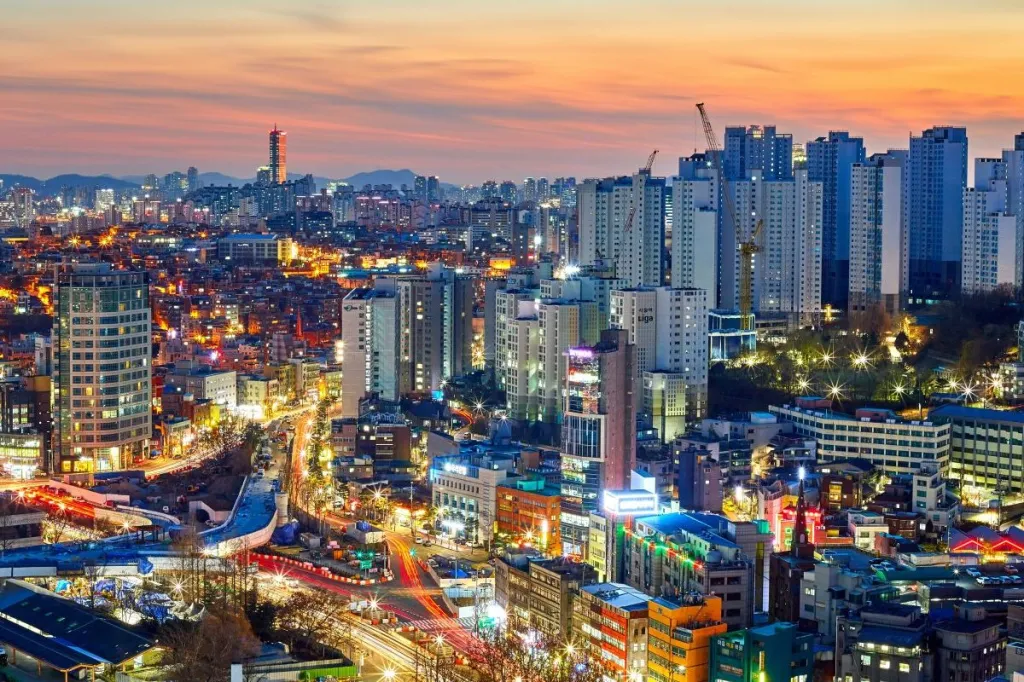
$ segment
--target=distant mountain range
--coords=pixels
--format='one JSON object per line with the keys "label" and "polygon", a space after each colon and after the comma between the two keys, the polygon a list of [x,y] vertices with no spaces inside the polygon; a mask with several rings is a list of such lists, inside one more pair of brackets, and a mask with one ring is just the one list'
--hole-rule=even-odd
{"label": "distant mountain range", "polygon": [[17,174],[0,174],[0,180],[5,191],[15,186],[29,187],[38,194],[44,195],[55,195],[62,186],[83,186],[95,189],[108,189],[123,190],[137,188],[140,184],[108,175],[94,176],[88,176],[77,174],[63,174],[44,180]]}
{"label": "distant mountain range", "polygon": [[[77,174],[63,174],[45,180],[25,175],[0,173],[3,191],[16,186],[27,187],[44,196],[57,194],[62,186],[82,186],[94,189],[103,189],[128,190],[140,188],[144,177],[140,175],[132,175],[116,177],[109,175],[90,176]],[[404,185],[412,188],[417,174],[410,169],[394,170],[380,170],[361,172],[339,180],[360,189],[366,185],[391,185],[397,189]],[[239,186],[256,181],[255,178],[240,178],[216,172],[200,173],[200,182],[203,186],[212,185],[232,185]],[[318,189],[336,180],[319,176],[313,176]],[[441,183],[444,188],[455,188],[458,186],[448,183]],[[289,179],[302,178],[301,174],[289,174]]]}

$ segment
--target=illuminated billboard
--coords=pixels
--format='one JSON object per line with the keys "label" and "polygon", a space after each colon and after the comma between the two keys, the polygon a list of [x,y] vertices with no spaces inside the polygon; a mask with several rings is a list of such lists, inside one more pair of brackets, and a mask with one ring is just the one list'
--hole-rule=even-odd
{"label": "illuminated billboard", "polygon": [[655,514],[658,510],[658,498],[657,494],[642,490],[626,490],[622,491],[607,490],[603,491],[603,500],[602,509],[607,513],[615,515],[628,516],[643,514]]}

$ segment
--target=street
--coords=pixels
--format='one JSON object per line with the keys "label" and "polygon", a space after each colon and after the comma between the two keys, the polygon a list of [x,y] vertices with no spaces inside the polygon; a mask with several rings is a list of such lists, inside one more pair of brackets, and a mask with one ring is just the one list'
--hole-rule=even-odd
{"label": "street", "polygon": [[[270,570],[285,570],[291,576],[319,589],[327,589],[358,598],[376,597],[380,602],[380,609],[393,612],[405,622],[432,620],[432,631],[444,630],[446,640],[456,649],[465,653],[472,650],[473,635],[448,613],[442,602],[440,588],[423,584],[426,574],[416,560],[425,548],[415,543],[410,533],[385,530],[386,541],[391,555],[391,568],[395,576],[393,582],[367,587],[339,584],[315,573],[295,566],[288,566],[272,557],[261,557],[257,560]],[[307,412],[294,421],[295,434],[292,452],[292,481],[301,480],[304,464],[302,454],[307,444],[313,416]],[[327,522],[334,528],[344,528],[344,518],[331,513],[326,515]],[[441,553],[454,558],[457,553],[450,553],[431,547],[431,554]],[[297,504],[297,497],[293,496],[292,503]]]}

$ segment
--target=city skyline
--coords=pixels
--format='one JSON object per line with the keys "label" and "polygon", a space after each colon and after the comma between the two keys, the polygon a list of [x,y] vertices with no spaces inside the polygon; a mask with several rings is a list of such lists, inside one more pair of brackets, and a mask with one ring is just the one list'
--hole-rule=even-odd
{"label": "city skyline", "polygon": [[[654,172],[673,174],[676,157],[704,148],[692,103],[704,99],[719,125],[773,124],[802,143],[838,129],[863,137],[869,154],[908,146],[908,133],[943,124],[968,126],[972,157],[998,155],[1020,130],[1021,78],[1012,29],[1024,10],[1001,0],[961,8],[951,3],[838,3],[828,16],[813,15],[811,4],[796,0],[764,7],[742,0],[712,8],[694,3],[643,2],[625,15],[609,2],[524,3],[500,9],[454,0],[422,8],[395,0],[366,7],[315,4],[301,10],[275,8],[265,2],[182,3],[174,9],[121,7],[111,2],[77,3],[55,0],[8,10],[5,37],[15,48],[0,56],[6,97],[0,116],[6,131],[3,171],[50,177],[62,172],[141,174],[194,166],[249,178],[266,162],[264,133],[275,123],[290,134],[292,169],[335,178],[378,168],[409,168],[460,184],[507,177],[617,174],[639,166],[652,147],[663,150]],[[160,26],[160,32],[139,31],[145,25]]]}

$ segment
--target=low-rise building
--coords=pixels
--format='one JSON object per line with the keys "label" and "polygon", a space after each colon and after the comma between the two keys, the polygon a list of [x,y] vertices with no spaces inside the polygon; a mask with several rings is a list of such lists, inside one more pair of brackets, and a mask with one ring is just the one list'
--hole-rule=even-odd
{"label": "low-rise building", "polygon": [[441,525],[451,536],[464,538],[471,543],[488,543],[492,540],[497,517],[497,487],[509,477],[514,468],[514,459],[486,456],[465,458],[461,455],[435,457],[428,472],[433,492],[433,503],[440,511]]}
{"label": "low-rise building", "polygon": [[820,462],[856,458],[862,458],[889,474],[905,474],[918,470],[924,463],[936,463],[943,468],[949,459],[950,443],[950,425],[933,418],[926,420],[903,420],[891,411],[883,409],[860,409],[853,415],[844,414],[821,406],[824,401],[820,398],[798,398],[794,405],[771,406],[770,411],[782,421],[793,423],[796,434],[817,439],[817,455]]}
{"label": "low-rise building", "polygon": [[948,477],[960,482],[963,492],[988,494],[999,488],[1004,496],[1024,494],[1024,413],[967,407],[956,405],[944,405],[930,412],[930,419],[950,429],[950,447]]}
{"label": "low-rise building", "polygon": [[529,600],[530,626],[549,638],[556,639],[563,638],[566,633],[570,632],[573,610],[573,600],[583,585],[594,582],[594,569],[587,564],[562,558],[540,561],[530,561],[529,566],[530,587]]}
{"label": "low-rise building", "polygon": [[547,554],[561,552],[560,517],[560,488],[549,486],[543,477],[535,476],[513,477],[497,487],[497,532],[507,535],[513,542],[530,544]]}
{"label": "low-rise building", "polygon": [[875,537],[880,534],[888,533],[890,529],[883,515],[867,510],[849,510],[847,517],[847,523],[849,532],[856,546],[867,551],[873,551],[875,547]]}
{"label": "low-rise building", "polygon": [[654,682],[707,682],[709,678],[710,644],[713,637],[725,633],[728,627],[722,620],[722,602],[720,597],[693,595],[678,602],[659,597],[651,601],[648,612],[649,621],[648,642],[648,679]]}
{"label": "low-rise building", "polygon": [[747,627],[752,623],[754,611],[764,610],[763,598],[765,575],[765,556],[770,550],[771,536],[766,522],[733,522],[717,514],[687,512],[635,518],[633,530],[625,529],[624,556],[624,582],[655,596],[682,596],[694,592],[706,595],[716,594],[723,599],[723,620],[731,627]]}
{"label": "low-rise building", "polygon": [[197,400],[208,400],[217,405],[233,410],[237,404],[237,379],[235,371],[220,371],[204,366],[188,366],[183,368],[176,368],[168,373],[165,378],[165,386],[180,389],[183,393],[190,394]]}
{"label": "low-rise building", "polygon": [[572,631],[574,637],[586,643],[592,659],[599,662],[605,674],[605,679],[618,680],[630,679],[636,675],[645,675],[648,670],[648,615],[651,597],[627,585],[616,583],[599,583],[582,586],[573,604]]}
{"label": "low-rise building", "polygon": [[813,635],[799,632],[795,623],[776,622],[768,625],[731,632],[713,637],[711,644],[709,679],[715,682],[765,682],[772,681],[809,682],[812,678],[814,666]]}

